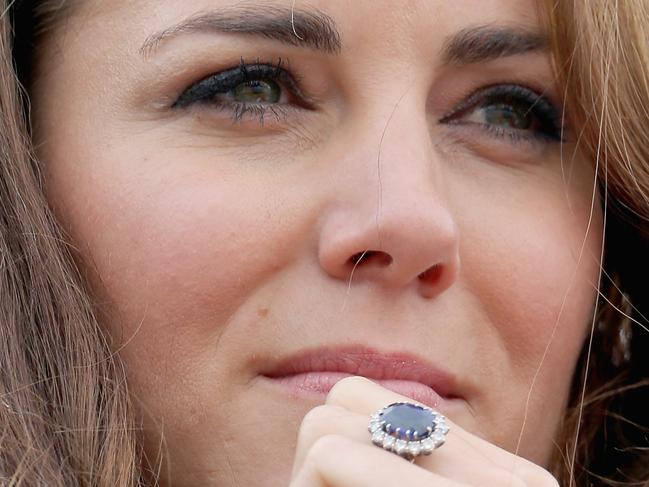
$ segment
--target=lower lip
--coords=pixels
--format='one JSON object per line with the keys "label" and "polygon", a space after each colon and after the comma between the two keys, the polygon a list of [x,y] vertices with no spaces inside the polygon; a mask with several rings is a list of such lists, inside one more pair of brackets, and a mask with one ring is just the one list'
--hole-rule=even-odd
{"label": "lower lip", "polygon": [[[337,382],[343,378],[353,376],[353,374],[337,372],[309,372],[294,375],[270,378],[271,380],[288,390],[293,395],[315,395],[319,396],[326,395],[334,385]],[[421,383],[407,380],[385,379],[379,380],[369,378],[373,381],[392,391],[434,408],[443,409],[443,405],[444,399],[431,388]]]}

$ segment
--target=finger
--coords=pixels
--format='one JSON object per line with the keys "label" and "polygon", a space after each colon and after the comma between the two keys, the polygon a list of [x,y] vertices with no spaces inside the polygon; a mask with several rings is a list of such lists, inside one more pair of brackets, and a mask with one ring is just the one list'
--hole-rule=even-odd
{"label": "finger", "polygon": [[[342,379],[335,384],[328,394],[324,404],[338,406],[367,417],[391,403],[403,401],[426,406],[417,401],[389,390],[370,380],[361,376],[355,376]],[[471,446],[473,450],[477,450],[479,455],[484,457],[483,449],[501,450],[493,445],[467,432],[447,418],[447,423],[449,427],[449,432],[447,436],[447,443],[454,437],[454,443],[460,443],[463,448]],[[493,453],[497,458],[486,457],[485,460],[503,460],[502,455],[498,452]]]}
{"label": "finger", "polygon": [[305,415],[299,428],[296,451],[293,467],[293,477],[301,469],[307,455],[315,443],[322,437],[333,434],[347,437],[360,443],[371,444],[367,426],[368,420],[361,415],[353,413],[342,407],[333,405],[322,405],[313,408]]}
{"label": "finger", "polygon": [[396,485],[407,485],[411,487],[467,487],[467,485],[456,482],[419,468],[400,458],[383,450],[337,435],[327,435],[322,437],[312,446],[300,470],[291,482],[290,487],[392,487]]}
{"label": "finger", "polygon": [[[333,405],[322,405],[314,408],[304,417],[299,431],[296,453],[291,477],[295,477],[303,468],[306,458],[310,453],[314,445],[323,437],[333,435],[347,438],[358,443],[377,448],[371,441],[371,436],[367,429],[369,419],[364,415],[352,412],[342,407]],[[498,467],[486,462],[483,457],[474,455],[459,443],[455,443],[461,447],[451,444],[434,451],[429,459],[417,458],[416,462],[419,466],[444,477],[460,482],[472,485],[507,485],[511,487],[516,487],[523,484],[515,479],[511,474]],[[406,462],[392,453],[386,452],[390,455],[394,455],[398,461]]]}
{"label": "finger", "polygon": [[[448,456],[458,454],[468,462],[488,464],[494,469],[500,469],[511,475],[515,475],[531,485],[552,485],[557,482],[546,470],[531,462],[496,446],[466,431],[447,418],[449,429],[445,444],[431,455],[417,460],[417,464],[435,471],[441,472],[454,467]],[[388,404],[400,401],[405,401],[423,405],[419,402],[391,391],[368,379],[360,376],[356,376],[343,379],[336,383],[327,395],[326,404],[338,406],[367,417]]]}
{"label": "finger", "polygon": [[[385,388],[371,380],[361,376],[354,376],[345,378],[337,382],[328,393],[325,403],[329,405],[337,405],[360,414],[369,416],[389,404],[395,402],[404,401],[426,406],[426,405],[410,398],[399,394]],[[460,436],[471,442],[478,440],[483,441],[454,424],[451,420],[447,420],[448,424],[453,426],[453,430]]]}

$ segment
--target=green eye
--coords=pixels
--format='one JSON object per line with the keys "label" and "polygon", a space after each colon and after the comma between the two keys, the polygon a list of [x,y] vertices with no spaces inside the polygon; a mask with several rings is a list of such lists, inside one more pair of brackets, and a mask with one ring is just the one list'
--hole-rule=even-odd
{"label": "green eye", "polygon": [[529,108],[518,104],[511,103],[509,104],[492,104],[484,106],[481,109],[483,118],[485,123],[518,130],[528,130],[534,127],[534,116]]}
{"label": "green eye", "polygon": [[464,100],[452,111],[440,119],[440,123],[463,125],[472,125],[498,137],[508,135],[518,140],[531,137],[538,138],[544,141],[557,142],[563,141],[563,117],[555,104],[544,95],[536,92],[524,86],[508,84],[501,84],[479,89]]}
{"label": "green eye", "polygon": [[234,101],[243,103],[254,104],[271,104],[279,102],[281,95],[281,90],[278,84],[271,80],[265,80],[260,79],[242,82],[233,89],[232,94]]}

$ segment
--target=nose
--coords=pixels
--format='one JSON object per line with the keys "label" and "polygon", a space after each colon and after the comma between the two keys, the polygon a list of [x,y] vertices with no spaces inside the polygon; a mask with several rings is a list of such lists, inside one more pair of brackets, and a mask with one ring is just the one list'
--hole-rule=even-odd
{"label": "nose", "polygon": [[[365,128],[362,136],[349,141],[345,146],[354,150],[342,152],[337,160],[341,167],[334,166],[339,177],[333,179],[336,189],[330,205],[322,217],[318,251],[320,266],[332,277],[349,283],[370,282],[383,288],[398,289],[413,287],[422,297],[433,298],[449,288],[457,278],[459,267],[459,240],[456,222],[444,198],[444,178],[440,162],[432,143],[425,116],[419,122],[413,119],[411,110],[402,110],[406,116],[394,116],[386,130],[385,123]],[[358,129],[348,132],[359,134]]]}

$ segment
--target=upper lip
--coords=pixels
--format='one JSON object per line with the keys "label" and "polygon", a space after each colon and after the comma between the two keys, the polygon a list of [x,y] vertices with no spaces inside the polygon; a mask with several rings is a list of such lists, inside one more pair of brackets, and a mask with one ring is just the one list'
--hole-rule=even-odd
{"label": "upper lip", "polygon": [[453,375],[436,367],[423,358],[408,352],[396,351],[380,351],[376,349],[358,345],[340,347],[323,347],[303,350],[280,360],[262,375],[272,378],[287,376],[309,372],[340,372],[363,376],[367,378],[379,380],[386,379],[407,380],[421,383],[430,387],[439,395],[446,398],[458,396],[455,390],[455,379]]}

